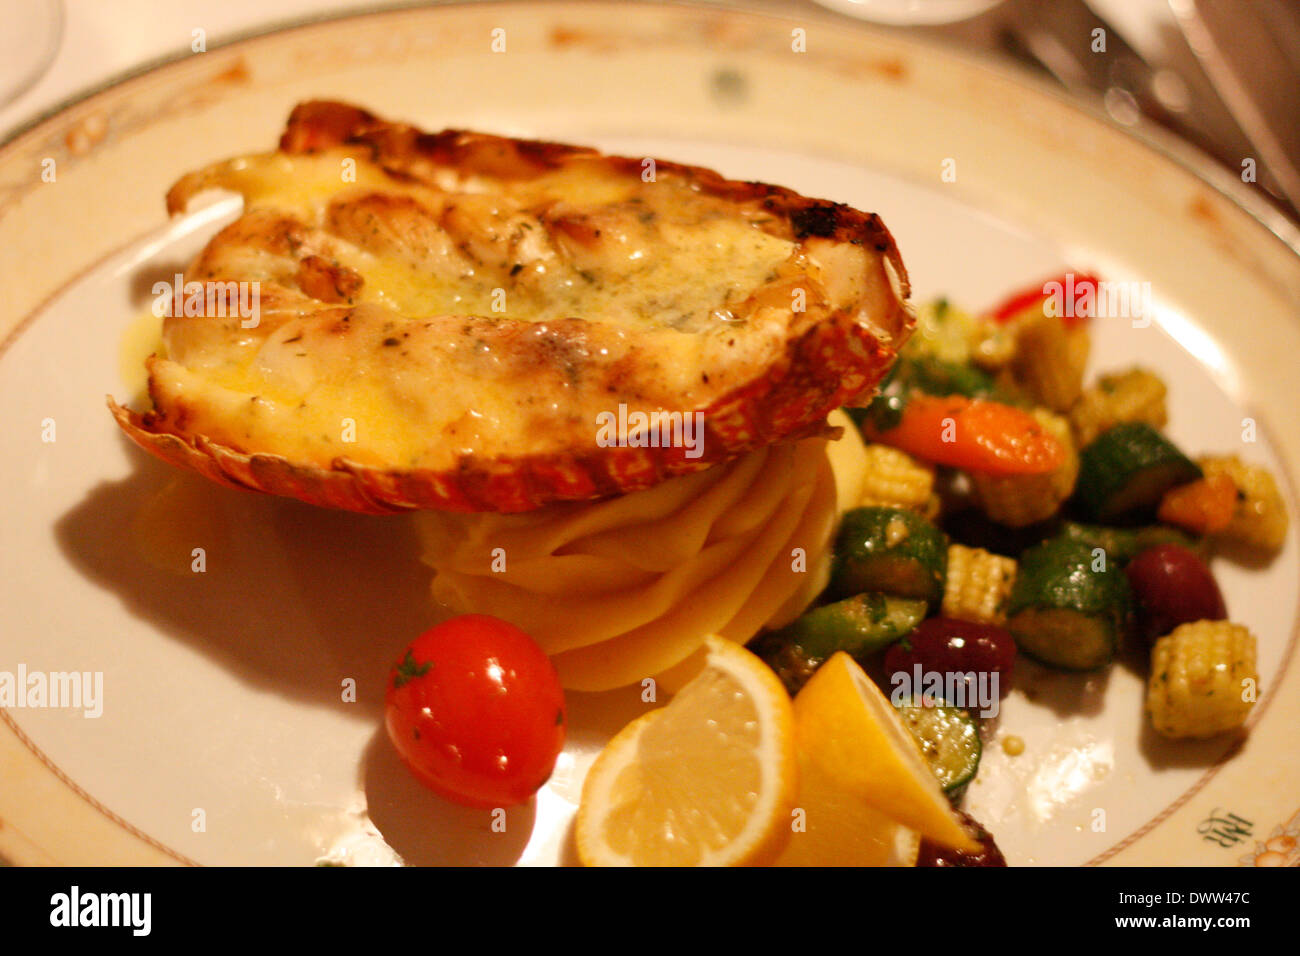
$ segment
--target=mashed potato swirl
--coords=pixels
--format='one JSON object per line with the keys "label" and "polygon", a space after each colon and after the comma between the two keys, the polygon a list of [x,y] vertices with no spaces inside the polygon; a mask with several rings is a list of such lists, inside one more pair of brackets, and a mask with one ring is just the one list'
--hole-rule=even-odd
{"label": "mashed potato swirl", "polygon": [[836,411],[830,421],[845,428],[839,441],[816,438],[759,449],[732,462],[620,497],[592,503],[561,504],[522,514],[424,512],[417,516],[425,560],[435,571],[433,597],[454,613],[488,613],[510,621],[531,634],[555,662],[566,688],[602,691],[659,675],[687,659],[713,632],[743,643],[765,626],[780,626],[801,613],[824,587],[829,574],[830,544],[839,514],[855,504],[862,488],[863,445],[848,417]]}

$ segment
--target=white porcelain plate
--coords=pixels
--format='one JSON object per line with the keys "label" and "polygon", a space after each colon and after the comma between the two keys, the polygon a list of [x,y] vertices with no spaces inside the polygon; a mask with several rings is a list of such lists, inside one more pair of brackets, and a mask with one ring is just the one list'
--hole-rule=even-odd
{"label": "white porcelain plate", "polygon": [[[408,519],[355,516],[218,488],[145,458],[122,439],[104,407],[104,396],[131,397],[120,344],[159,279],[168,280],[236,208],[232,200],[168,224],[161,196],[177,175],[221,156],[272,148],[292,104],[307,97],[340,97],[429,128],[457,126],[594,144],[609,150],[714,166],[729,176],[770,181],[879,212],[896,236],[920,298],[943,294],[975,309],[1069,267],[1151,285],[1158,313],[1150,329],[1116,318],[1096,323],[1094,370],[1147,363],[1169,380],[1172,437],[1192,452],[1235,452],[1276,470],[1295,514],[1294,477],[1300,470],[1300,408],[1293,370],[1300,351],[1300,240],[1250,190],[1170,142],[1143,143],[1019,79],[952,55],[831,19],[792,20],[715,9],[631,4],[511,3],[442,6],[307,25],[174,62],[103,91],[34,126],[0,150],[0,399],[5,493],[0,498],[0,671],[100,673],[102,692],[80,707],[7,707],[0,722],[0,854],[16,862],[273,864],[486,862],[551,864],[572,859],[568,829],[584,771],[603,741],[644,707],[635,691],[570,696],[571,739],[552,780],[531,805],[508,813],[504,832],[484,813],[451,808],[422,790],[397,763],[380,726],[386,667],[430,619],[428,584]],[[1012,864],[1295,862],[1300,823],[1300,770],[1293,741],[1300,722],[1300,674],[1294,660],[1299,550],[1295,539],[1267,566],[1215,562],[1232,616],[1258,634],[1263,691],[1246,745],[1161,743],[1145,728],[1141,677],[1120,665],[1092,678],[1025,669],[1000,718],[967,805],[994,833]],[[1024,738],[1025,754],[1009,758],[997,743],[1003,733]],[[203,548],[203,572],[192,570],[193,548]]]}

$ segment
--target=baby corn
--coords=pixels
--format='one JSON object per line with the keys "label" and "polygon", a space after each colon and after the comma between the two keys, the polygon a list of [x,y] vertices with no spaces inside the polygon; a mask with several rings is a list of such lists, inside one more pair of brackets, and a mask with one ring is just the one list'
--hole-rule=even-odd
{"label": "baby corn", "polygon": [[1015,580],[1017,564],[1014,559],[994,554],[983,549],[951,544],[948,550],[948,568],[942,604],[943,616],[979,623],[1003,625],[1006,619],[1006,605]]}
{"label": "baby corn", "polygon": [[1200,621],[1182,625],[1156,642],[1152,652],[1146,707],[1155,728],[1162,735],[1173,738],[1205,738],[1240,726],[1245,722],[1257,694],[1256,639],[1245,627],[1225,621]]}

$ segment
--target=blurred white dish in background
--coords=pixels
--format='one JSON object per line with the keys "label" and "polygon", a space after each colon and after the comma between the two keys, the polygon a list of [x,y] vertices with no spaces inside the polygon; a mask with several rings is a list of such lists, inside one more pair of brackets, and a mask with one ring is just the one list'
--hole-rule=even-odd
{"label": "blurred white dish in background", "polygon": [[861,19],[896,25],[910,25],[951,23],[973,17],[1000,4],[1004,0],[814,0],[819,4],[832,10]]}

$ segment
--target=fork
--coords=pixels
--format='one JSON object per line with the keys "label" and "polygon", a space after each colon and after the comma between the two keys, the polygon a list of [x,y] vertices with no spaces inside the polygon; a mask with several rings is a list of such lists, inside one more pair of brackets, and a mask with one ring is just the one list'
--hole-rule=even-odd
{"label": "fork", "polygon": [[[1241,107],[1254,101],[1245,93],[1259,85],[1239,82],[1239,96],[1223,96],[1201,62],[1201,39],[1186,40],[1176,27],[1168,31],[1164,66],[1154,66],[1132,47],[1116,29],[1083,0],[1009,0],[972,20],[944,26],[909,28],[944,41],[999,51],[1051,77],[1077,97],[1100,100],[1113,121],[1132,127],[1144,118],[1166,127],[1239,175],[1247,159],[1260,159],[1253,167],[1258,184],[1274,202],[1293,217],[1300,216],[1300,174],[1296,170],[1297,153],[1288,153],[1288,145],[1300,150],[1295,139],[1260,132],[1262,124],[1243,118],[1250,111]],[[1245,9],[1258,5],[1272,7],[1275,0],[1170,0],[1184,34],[1187,28],[1186,9],[1214,6],[1219,46],[1236,50],[1237,46],[1222,35],[1229,18],[1223,8],[1231,9],[1231,26],[1257,39],[1252,49],[1260,50],[1259,36],[1269,34],[1255,25],[1247,31]],[[1300,86],[1300,60],[1279,80],[1293,95]],[[1275,9],[1271,12],[1274,36],[1287,33],[1277,25],[1286,17]],[[1300,22],[1285,42],[1294,42],[1300,57]],[[1291,112],[1292,120],[1300,120],[1299,104]],[[1270,101],[1282,99],[1273,91]]]}

